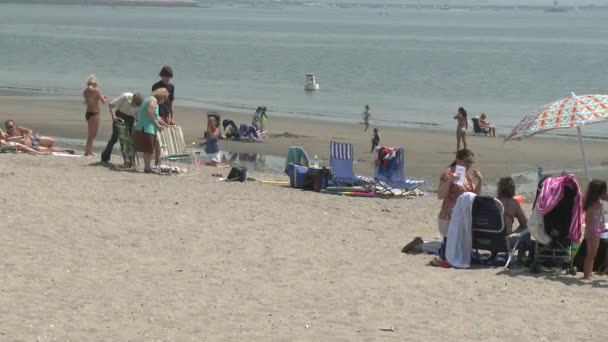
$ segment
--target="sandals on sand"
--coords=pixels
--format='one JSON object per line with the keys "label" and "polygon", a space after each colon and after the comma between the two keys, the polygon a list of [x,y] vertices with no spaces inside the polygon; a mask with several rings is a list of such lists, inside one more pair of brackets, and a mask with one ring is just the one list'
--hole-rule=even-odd
{"label": "sandals on sand", "polygon": [[438,257],[436,257],[429,262],[429,265],[439,267],[446,268],[450,268],[452,267],[447,261],[442,259]]}
{"label": "sandals on sand", "polygon": [[401,251],[403,253],[417,254],[422,252],[422,248],[421,247],[424,242],[422,238],[420,237],[415,237],[412,241],[404,246]]}

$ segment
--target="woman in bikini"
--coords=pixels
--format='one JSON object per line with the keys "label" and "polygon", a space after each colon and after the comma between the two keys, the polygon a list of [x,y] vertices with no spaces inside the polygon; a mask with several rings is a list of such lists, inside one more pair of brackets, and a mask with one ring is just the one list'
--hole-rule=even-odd
{"label": "woman in bikini", "polygon": [[85,117],[88,127],[88,133],[84,156],[94,156],[92,150],[93,142],[97,134],[99,126],[100,118],[99,116],[100,110],[99,104],[100,102],[105,104],[108,100],[97,87],[98,85],[97,80],[95,75],[90,75],[87,80],[87,87],[83,92],[84,102],[86,105],[86,112]]}
{"label": "woman in bikini", "polygon": [[468,127],[467,111],[462,107],[458,107],[458,114],[453,118],[457,120],[457,128],[456,132],[457,144],[457,153],[460,149],[460,144],[462,140],[464,150],[467,149],[466,134]]}

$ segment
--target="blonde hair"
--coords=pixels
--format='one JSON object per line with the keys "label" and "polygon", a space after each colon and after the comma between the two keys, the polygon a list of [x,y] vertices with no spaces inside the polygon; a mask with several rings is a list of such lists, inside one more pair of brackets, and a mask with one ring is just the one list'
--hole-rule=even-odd
{"label": "blonde hair", "polygon": [[160,103],[161,100],[165,100],[168,98],[169,94],[168,90],[165,88],[159,88],[155,90],[154,90],[151,95],[156,98]]}
{"label": "blonde hair", "polygon": [[87,86],[97,86],[98,83],[97,80],[96,76],[93,74],[91,74],[87,79]]}

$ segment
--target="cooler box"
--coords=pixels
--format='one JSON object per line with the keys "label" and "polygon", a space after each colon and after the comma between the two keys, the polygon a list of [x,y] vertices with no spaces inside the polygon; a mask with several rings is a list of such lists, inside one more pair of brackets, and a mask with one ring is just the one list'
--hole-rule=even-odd
{"label": "cooler box", "polygon": [[288,166],[288,175],[290,179],[290,186],[296,188],[304,189],[305,188],[312,188],[312,179],[310,175],[308,167],[291,163]]}
{"label": "cooler box", "polygon": [[325,167],[321,168],[311,168],[310,171],[312,175],[313,185],[313,190],[319,192],[327,187],[330,176],[330,172],[328,171],[330,170]]}

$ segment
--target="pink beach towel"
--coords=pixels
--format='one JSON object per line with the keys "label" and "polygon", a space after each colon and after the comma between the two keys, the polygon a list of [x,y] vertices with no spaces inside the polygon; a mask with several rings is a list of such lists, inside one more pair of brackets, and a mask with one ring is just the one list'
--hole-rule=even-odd
{"label": "pink beach towel", "polygon": [[577,194],[574,201],[574,205],[572,209],[572,218],[569,230],[569,237],[572,242],[576,243],[580,243],[583,237],[582,230],[583,229],[582,222],[583,218],[582,201],[580,190],[575,174],[564,174],[561,176],[552,178],[548,178],[543,182],[543,186],[537,202],[537,210],[543,215],[548,213],[559,203],[563,196],[564,191],[564,187],[568,186],[577,190]]}

